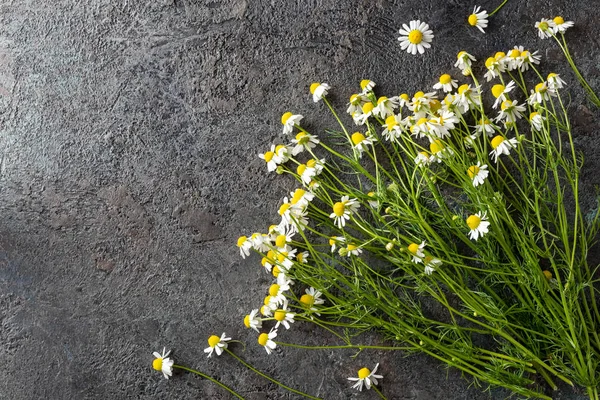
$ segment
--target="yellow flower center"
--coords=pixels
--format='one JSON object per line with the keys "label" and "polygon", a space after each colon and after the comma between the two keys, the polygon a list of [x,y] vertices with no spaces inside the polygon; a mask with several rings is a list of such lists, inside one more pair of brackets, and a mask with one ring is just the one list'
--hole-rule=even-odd
{"label": "yellow flower center", "polygon": [[495,59],[498,60],[499,60],[505,57],[507,55],[503,52],[496,52],[494,56]]}
{"label": "yellow flower center", "polygon": [[286,146],[281,144],[275,147],[275,152],[276,154],[280,154],[281,150],[286,149]]}
{"label": "yellow flower center", "polygon": [[272,270],[272,272],[273,276],[277,278],[280,272],[281,272],[279,267],[278,266],[274,266]]}
{"label": "yellow flower center", "polygon": [[364,379],[368,377],[370,375],[371,371],[367,368],[363,368],[358,371],[358,378],[360,379]]}
{"label": "yellow flower center", "polygon": [[282,248],[284,247],[287,241],[287,239],[286,235],[278,235],[276,238],[275,243],[277,247]]}
{"label": "yellow flower center", "polygon": [[420,154],[426,159],[430,158],[429,157],[429,154],[427,152],[423,151],[422,151],[418,154]]}
{"label": "yellow flower center", "polygon": [[501,106],[501,110],[506,110],[506,109],[511,107],[512,106],[512,102],[510,100],[506,100],[502,102]]}
{"label": "yellow flower center", "polygon": [[545,270],[544,269],[543,274],[547,280],[553,279],[552,278],[553,276],[551,272],[547,270]]}
{"label": "yellow flower center", "polygon": [[451,76],[448,74],[444,74],[440,76],[439,81],[443,85],[451,83]]}
{"label": "yellow flower center", "polygon": [[363,91],[371,81],[367,79],[360,81],[360,86]]}
{"label": "yellow flower center", "polygon": [[547,90],[547,89],[544,82],[540,83],[538,83],[535,87],[535,91],[542,94],[546,92]]}
{"label": "yellow flower center", "polygon": [[371,102],[364,104],[362,107],[363,113],[367,114],[373,110],[374,106]]}
{"label": "yellow flower center", "polygon": [[303,294],[305,295],[302,295],[299,301],[304,305],[307,307],[312,307],[314,304],[314,298],[312,295],[308,294]]}
{"label": "yellow flower center", "polygon": [[548,73],[547,80],[551,80],[558,76],[556,73],[550,73],[549,75]]}
{"label": "yellow flower center", "polygon": [[281,121],[283,125],[287,125],[286,124],[288,120],[293,114],[291,112],[287,112],[283,114],[281,118]]}
{"label": "yellow flower center", "polygon": [[360,132],[356,132],[352,134],[351,138],[352,142],[354,145],[358,145],[359,144],[365,140],[365,136],[361,133]]}
{"label": "yellow flower center", "polygon": [[277,253],[277,259],[279,262],[283,262],[287,258],[288,252],[284,251]]}
{"label": "yellow flower center", "polygon": [[264,298],[263,303],[265,305],[269,305],[271,301],[271,296],[269,295]]}
{"label": "yellow flower center", "polygon": [[267,333],[261,333],[258,338],[258,342],[261,346],[265,346],[266,345],[269,338]]}
{"label": "yellow flower center", "polygon": [[491,68],[494,63],[495,65],[496,59],[493,57],[488,57],[485,62],[485,66],[489,69]]}
{"label": "yellow flower center", "polygon": [[305,143],[307,141],[306,139],[308,138],[306,133],[304,132],[299,132],[296,136],[296,140],[301,144]]}
{"label": "yellow flower center", "polygon": [[396,119],[394,115],[391,115],[386,118],[385,123],[387,126],[388,130],[392,128],[397,125]]}
{"label": "yellow flower center", "polygon": [[416,255],[419,250],[419,244],[413,243],[412,243],[408,246],[408,250],[414,255]]}
{"label": "yellow flower center", "polygon": [[281,205],[278,212],[279,212],[279,215],[283,216],[288,210],[291,206],[291,204],[289,203],[285,203]]}
{"label": "yellow flower center", "polygon": [[408,38],[409,42],[413,44],[420,44],[423,38],[423,33],[420,31],[416,29],[409,32]]}
{"label": "yellow flower center", "polygon": [[270,312],[270,308],[266,305],[262,305],[260,309],[261,314],[266,317]]}
{"label": "yellow flower center", "polygon": [[337,242],[335,237],[331,237],[329,240],[329,245],[332,246]]}
{"label": "yellow flower center", "polygon": [[516,58],[520,56],[521,54],[520,50],[516,49],[514,49],[509,52],[509,56],[512,58]]}
{"label": "yellow flower center", "polygon": [[297,261],[302,263],[304,258],[304,257],[303,253],[300,253],[296,255],[296,257]]}
{"label": "yellow flower center", "polygon": [[297,173],[298,175],[302,175],[305,171],[307,167],[307,165],[305,164],[299,164],[297,167]]}
{"label": "yellow flower center", "polygon": [[532,112],[530,115],[529,120],[531,121],[539,115],[539,113],[537,112]]}
{"label": "yellow flower center", "polygon": [[522,52],[521,53],[521,57],[523,57],[525,59],[529,59],[530,53],[529,51],[525,50]]}
{"label": "yellow flower center", "polygon": [[491,90],[495,98],[497,98],[501,96],[505,89],[505,86],[501,84],[497,84],[493,86]]}
{"label": "yellow flower center", "polygon": [[388,98],[384,96],[380,97],[377,101],[377,103],[378,105],[388,100]]}
{"label": "yellow flower center", "polygon": [[220,341],[220,337],[219,337],[215,335],[211,335],[208,339],[208,342],[209,346],[214,348]]}
{"label": "yellow flower center", "polygon": [[274,318],[275,320],[280,322],[284,320],[285,320],[286,314],[287,313],[283,310],[278,310],[274,312]]}
{"label": "yellow flower center", "polygon": [[554,18],[553,21],[555,24],[560,25],[564,23],[565,22],[563,18],[560,16],[558,16]]}
{"label": "yellow flower center", "polygon": [[267,151],[264,155],[264,159],[267,163],[271,161],[274,156],[275,153],[271,151]]}
{"label": "yellow flower center", "polygon": [[270,287],[268,292],[270,296],[277,296],[278,292],[279,294],[280,285],[276,284],[272,284]]}
{"label": "yellow flower center", "polygon": [[295,204],[302,199],[306,192],[305,190],[301,189],[296,189],[292,198],[290,202],[293,204]]}
{"label": "yellow flower center", "polygon": [[481,168],[475,165],[473,165],[469,167],[467,171],[469,177],[472,179],[479,173],[480,169]]}
{"label": "yellow flower center", "polygon": [[417,121],[417,125],[422,125],[427,123],[428,119],[424,117],[422,118],[421,118]]}
{"label": "yellow flower center", "polygon": [[542,22],[538,25],[539,29],[543,31],[547,31],[549,28],[549,26],[547,22],[544,21]]}
{"label": "yellow flower center", "polygon": [[162,370],[163,358],[159,358],[161,357],[154,359],[152,365],[154,370],[160,371]]}
{"label": "yellow flower center", "polygon": [[350,104],[357,106],[360,102],[360,96],[359,98],[358,94],[354,94],[350,96]]}
{"label": "yellow flower center", "polygon": [[358,247],[356,245],[352,244],[348,244],[347,246],[347,250],[350,251],[348,252],[356,250]]}
{"label": "yellow flower center", "polygon": [[495,149],[506,139],[503,136],[499,135],[497,135],[492,139],[491,144],[492,148]]}
{"label": "yellow flower center", "polygon": [[478,19],[476,15],[474,14],[470,14],[468,18],[468,23],[472,26],[476,26]]}
{"label": "yellow flower center", "polygon": [[345,209],[345,204],[342,202],[338,202],[334,204],[333,208],[333,212],[336,216],[340,217],[344,215]]}
{"label": "yellow flower center", "polygon": [[409,94],[404,93],[402,94],[398,97],[401,97],[399,98],[405,101],[409,101],[410,99],[408,95]]}
{"label": "yellow flower center", "polygon": [[432,99],[429,105],[430,109],[433,113],[434,113],[438,111],[441,107],[441,102],[435,99],[433,101]]}
{"label": "yellow flower center", "polygon": [[247,238],[246,236],[241,236],[237,241],[237,246],[240,247],[246,242]]}
{"label": "yellow flower center", "polygon": [[443,150],[445,147],[442,141],[440,140],[436,140],[430,144],[430,150],[432,154],[435,154]]}
{"label": "yellow flower center", "polygon": [[320,86],[320,83],[312,83],[310,87],[310,93],[313,94],[314,94],[315,90]]}
{"label": "yellow flower center", "polygon": [[311,168],[314,168],[316,165],[316,161],[315,159],[311,159],[307,161],[306,165]]}
{"label": "yellow flower center", "polygon": [[458,89],[458,94],[462,95],[463,94],[469,90],[470,88],[468,84],[462,84]]}
{"label": "yellow flower center", "polygon": [[468,226],[471,230],[475,230],[480,225],[481,219],[479,216],[475,215],[472,215],[467,218],[466,222]]}
{"label": "yellow flower center", "polygon": [[419,91],[415,93],[414,96],[415,99],[419,99],[423,97],[426,94],[423,91]]}
{"label": "yellow flower center", "polygon": [[250,328],[250,316],[249,314],[245,316],[243,321],[246,328]]}
{"label": "yellow flower center", "polygon": [[367,196],[370,197],[375,197],[375,192],[372,191],[368,193]]}

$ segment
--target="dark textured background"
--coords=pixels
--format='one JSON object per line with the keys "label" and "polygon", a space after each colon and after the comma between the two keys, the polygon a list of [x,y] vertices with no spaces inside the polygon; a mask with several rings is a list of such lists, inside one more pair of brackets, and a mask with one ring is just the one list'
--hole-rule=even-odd
{"label": "dark textured background", "polygon": [[[576,61],[594,88],[600,91],[598,1],[512,0],[492,19],[485,35],[465,24],[473,4],[461,1],[297,1],[83,0],[0,1],[0,214],[0,366],[0,399],[228,399],[219,387],[189,374],[179,374],[169,381],[151,369],[152,351],[172,348],[177,361],[214,375],[251,399],[295,398],[225,357],[207,359],[202,351],[210,334],[224,332],[249,344],[244,354],[238,344],[231,347],[258,367],[300,389],[328,399],[377,398],[374,392],[355,394],[346,378],[362,367],[381,362],[382,390],[391,399],[481,399],[506,397],[506,391],[482,392],[429,357],[365,351],[353,360],[350,352],[284,350],[269,357],[256,344],[256,334],[243,328],[242,316],[260,303],[270,282],[255,257],[242,261],[234,244],[239,235],[265,230],[275,219],[279,200],[294,187],[290,181],[266,172],[265,164],[257,156],[281,135],[280,115],[288,109],[306,116],[304,125],[316,132],[335,123],[321,104],[313,104],[307,91],[311,81],[325,81],[333,86],[331,98],[342,109],[362,78],[377,81],[377,93],[390,95],[430,88],[442,73],[460,74],[452,65],[459,50],[468,50],[482,61],[496,51],[519,45],[542,51],[544,72],[557,71],[572,85],[572,105],[577,145],[588,161],[583,172],[584,207],[590,208],[599,179],[598,112],[588,104],[554,42],[539,40],[533,26],[536,20],[561,14],[578,24],[567,34]],[[419,18],[429,23],[435,34],[432,48],[420,57],[401,52],[396,34],[400,25]],[[291,331],[280,333],[284,341],[316,344],[328,338],[325,333],[298,322]],[[581,391],[561,389],[555,399],[576,399]],[[499,0],[479,2],[490,12]]]}

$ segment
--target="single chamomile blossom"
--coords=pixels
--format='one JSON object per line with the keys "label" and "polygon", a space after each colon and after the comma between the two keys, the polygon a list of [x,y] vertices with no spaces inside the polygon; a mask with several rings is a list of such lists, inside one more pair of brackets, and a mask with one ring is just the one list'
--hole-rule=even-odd
{"label": "single chamomile blossom", "polygon": [[481,6],[475,6],[472,14],[468,16],[468,21],[469,25],[473,26],[479,29],[483,33],[485,33],[484,28],[487,28],[488,24],[488,18],[489,16],[486,10],[481,11]]}
{"label": "single chamomile blossom", "polygon": [[500,61],[503,59],[498,59],[494,57],[490,57],[486,60],[485,64],[487,71],[484,76],[488,82],[497,77],[503,72],[505,71],[505,65]]}
{"label": "single chamomile blossom", "polygon": [[276,322],[275,329],[282,325],[287,329],[289,329],[291,323],[294,323],[295,314],[287,311],[287,304],[284,304],[282,308],[275,310],[273,316]]}
{"label": "single chamomile blossom", "polygon": [[304,185],[310,185],[314,177],[319,175],[323,170],[325,159],[318,160],[314,159],[310,159],[304,164],[298,164],[296,171]]}
{"label": "single chamomile blossom", "polygon": [[555,25],[554,21],[542,18],[540,21],[535,23],[535,26],[538,30],[538,36],[542,39],[550,38],[554,35],[554,31]]}
{"label": "single chamomile blossom", "polygon": [[532,112],[529,117],[529,121],[533,129],[537,131],[542,131],[545,119],[540,113],[536,112]]}
{"label": "single chamomile blossom", "polygon": [[457,60],[454,66],[459,68],[463,75],[467,76],[471,74],[471,70],[472,62],[476,61],[476,58],[465,51],[460,51],[457,55]]}
{"label": "single chamomile blossom", "polygon": [[409,25],[403,24],[399,32],[401,36],[397,39],[400,41],[401,49],[406,51],[416,56],[417,52],[423,54],[426,48],[430,48],[432,39],[434,38],[433,31],[429,29],[429,25],[418,20],[410,21]]}
{"label": "single chamomile blossom", "polygon": [[246,328],[253,329],[257,332],[262,328],[262,319],[258,316],[259,310],[257,309],[253,309],[250,313],[244,317],[244,324]]}
{"label": "single chamomile blossom", "polygon": [[443,264],[442,261],[429,255],[428,255],[423,259],[424,267],[424,273],[428,275],[430,275],[439,267]]}
{"label": "single chamomile blossom", "polygon": [[368,146],[372,145],[377,139],[371,136],[366,136],[359,132],[356,132],[351,135],[351,139],[354,149],[358,150],[359,157],[362,157],[363,152],[368,150]]}
{"label": "single chamomile blossom", "polygon": [[401,95],[397,96],[398,104],[399,107],[401,108],[407,106],[410,101],[410,98],[408,94],[406,93],[402,93]]}
{"label": "single chamomile blossom", "polygon": [[490,156],[492,156],[494,162],[497,162],[498,157],[503,154],[508,155],[510,154],[510,149],[515,148],[519,141],[515,138],[507,139],[500,135],[498,135],[493,138],[491,142],[491,146],[493,150],[490,152]]}
{"label": "single chamomile blossom", "polygon": [[356,199],[350,199],[349,196],[343,196],[340,202],[336,202],[333,206],[333,211],[330,215],[330,218],[333,218],[336,225],[340,230],[345,226],[346,220],[349,220],[351,215],[357,212],[360,205],[359,204]]}
{"label": "single chamomile blossom", "polygon": [[153,352],[154,359],[152,365],[154,370],[161,371],[166,379],[172,376],[172,371],[174,362],[171,358],[167,358],[171,351],[166,352],[166,348],[163,348],[162,354],[157,352]]}
{"label": "single chamomile blossom", "polygon": [[328,94],[328,90],[332,88],[326,83],[312,83],[310,87],[310,93],[312,94],[313,100],[315,103],[319,101]]}
{"label": "single chamomile blossom", "polygon": [[276,344],[273,340],[277,335],[277,331],[273,328],[268,334],[266,333],[261,333],[258,338],[258,343],[262,346],[263,346],[267,353],[268,354],[270,355],[272,351],[276,348]]}
{"label": "single chamomile blossom", "polygon": [[554,33],[565,33],[565,31],[569,28],[574,26],[574,22],[570,21],[564,21],[563,17],[559,16],[558,16],[552,19],[554,25],[552,28]]}
{"label": "single chamomile blossom", "polygon": [[436,161],[436,162],[440,163],[443,159],[453,155],[454,153],[451,148],[447,147],[443,141],[438,139],[430,143],[430,149],[432,161]]}
{"label": "single chamomile blossom", "polygon": [[290,112],[287,112],[283,114],[281,118],[281,122],[283,126],[283,134],[291,134],[296,124],[297,125],[303,119],[303,115],[295,115]]}
{"label": "single chamomile blossom", "polygon": [[541,82],[536,85],[534,89],[530,91],[530,96],[528,99],[528,104],[535,106],[540,105],[545,101],[550,100],[550,95],[555,95],[554,91],[549,88],[546,82]]}
{"label": "single chamomile blossom", "polygon": [[469,216],[466,220],[467,225],[470,229],[469,236],[471,240],[476,240],[489,232],[489,226],[490,224],[487,220],[486,212],[480,212]]}
{"label": "single chamomile blossom", "polygon": [[341,245],[345,243],[345,239],[346,238],[342,237],[333,236],[329,238],[329,244],[331,247],[331,251],[332,253],[335,252],[336,248]]}
{"label": "single chamomile blossom", "polygon": [[414,159],[415,164],[420,167],[421,166],[426,166],[432,163],[434,160],[429,153],[425,151],[420,151]]}
{"label": "single chamomile blossom", "polygon": [[276,170],[278,165],[281,163],[281,159],[276,155],[275,150],[276,146],[272,145],[269,151],[268,151],[263,154],[259,154],[259,158],[263,159],[267,164],[268,172],[272,172]]}
{"label": "single chamomile blossom", "polygon": [[566,84],[566,83],[558,74],[554,73],[550,73],[547,77],[546,81],[550,89],[555,91],[559,89],[562,89]]}
{"label": "single chamomile blossom", "polygon": [[402,127],[401,125],[402,119],[401,115],[390,115],[385,119],[385,123],[383,125],[385,128],[381,135],[387,140],[390,141],[395,141],[401,137],[402,131]]}
{"label": "single chamomile blossom", "polygon": [[352,115],[352,114],[361,110],[362,110],[363,105],[371,101],[369,99],[366,95],[362,94],[354,94],[350,96],[350,100],[348,104],[348,106],[347,113]]}
{"label": "single chamomile blossom", "polygon": [[503,101],[507,100],[506,94],[510,92],[515,86],[515,82],[511,80],[506,86],[499,84],[493,85],[491,91],[496,100],[492,107],[497,108]]}
{"label": "single chamomile blossom", "polygon": [[324,304],[324,299],[321,298],[322,294],[321,292],[312,287],[305,289],[305,293],[300,297],[299,302],[305,306],[313,311],[316,311],[316,308],[313,308],[314,305],[320,305]]}
{"label": "single chamomile blossom", "polygon": [[241,257],[245,259],[245,257],[250,255],[250,250],[252,247],[252,241],[250,240],[245,236],[240,236],[237,241],[237,245],[240,250],[240,253]]}
{"label": "single chamomile blossom", "polygon": [[271,240],[269,234],[257,233],[253,233],[249,239],[252,244],[252,248],[259,252],[267,252],[270,248],[271,244]]}
{"label": "single chamomile blossom", "polygon": [[376,85],[376,83],[368,79],[364,79],[360,82],[360,86],[362,90],[361,94],[364,95],[365,95],[373,90],[373,89]]}
{"label": "single chamomile blossom", "polygon": [[542,57],[538,54],[538,50],[532,53],[531,52],[527,50],[522,50],[521,55],[522,62],[519,69],[522,72],[529,70],[529,67],[534,65],[535,64],[540,64],[541,58]]}
{"label": "single chamomile blossom", "polygon": [[418,138],[427,137],[431,139],[429,133],[432,128],[428,118],[424,117],[416,121],[410,128],[411,134]]}
{"label": "single chamomile blossom", "polygon": [[376,375],[375,373],[379,365],[378,362],[372,371],[367,368],[360,369],[357,373],[358,377],[352,377],[346,378],[350,381],[356,381],[352,388],[362,391],[363,386],[367,386],[366,387],[368,391],[372,385],[377,385],[378,383],[377,379],[381,379],[384,377],[381,375]]}
{"label": "single chamomile blossom", "polygon": [[451,75],[447,74],[442,74],[439,79],[438,83],[437,83],[432,87],[437,90],[442,90],[447,93],[448,92],[452,92],[453,88],[457,88],[458,86],[457,80],[452,79]]}
{"label": "single chamomile blossom", "polygon": [[426,245],[427,244],[424,240],[421,244],[413,243],[410,244],[407,248],[410,253],[411,253],[412,257],[412,262],[416,263],[420,263],[422,262],[425,255],[423,251]]}
{"label": "single chamomile blossom", "polygon": [[453,104],[457,106],[457,110],[463,114],[467,112],[471,107],[476,108],[481,107],[481,96],[479,91],[479,87],[472,88],[470,84],[464,84],[459,87],[457,92],[457,96],[454,97]]}
{"label": "single chamomile blossom", "polygon": [[225,332],[219,337],[215,335],[211,335],[208,340],[209,347],[205,348],[204,352],[208,354],[208,357],[211,357],[214,351],[219,357],[226,348],[227,350],[228,343],[226,343],[232,339],[226,336]]}
{"label": "single chamomile blossom", "polygon": [[291,151],[291,155],[295,156],[305,150],[309,151],[311,149],[315,147],[321,141],[315,136],[303,131],[301,131],[296,135],[295,139],[291,139],[294,146]]}
{"label": "single chamomile blossom", "polygon": [[314,198],[314,194],[301,188],[297,188],[297,189],[290,193],[291,199],[290,197],[290,202],[293,206],[298,207],[305,208]]}
{"label": "single chamomile blossom", "polygon": [[489,172],[487,169],[488,166],[485,164],[483,165],[478,161],[476,165],[472,165],[467,169],[467,173],[474,187],[476,187],[483,184],[485,180],[488,176]]}
{"label": "single chamomile blossom", "polygon": [[438,117],[434,117],[430,119],[430,131],[432,135],[438,138],[450,137],[450,130],[455,129],[455,124],[459,124],[459,119],[456,114],[451,111],[447,110],[442,111],[438,112]]}
{"label": "single chamomile blossom", "polygon": [[501,104],[501,111],[495,121],[502,121],[514,123],[515,122],[522,117],[523,112],[526,110],[525,106],[521,105],[520,106],[516,100],[510,101],[512,100],[504,100]]}
{"label": "single chamomile blossom", "polygon": [[373,114],[383,119],[387,118],[389,116],[394,114],[394,109],[398,108],[398,103],[395,99],[382,96],[377,99],[377,104],[373,110]]}
{"label": "single chamomile blossom", "polygon": [[340,255],[349,257],[352,255],[358,256],[364,251],[360,247],[353,243],[348,243],[346,247],[344,248],[340,248],[339,253]]}
{"label": "single chamomile blossom", "polygon": [[281,283],[278,279],[278,282],[271,285],[268,292],[271,297],[270,302],[279,305],[285,304],[287,301],[285,293],[290,290],[290,284],[286,281],[282,281]]}
{"label": "single chamomile blossom", "polygon": [[363,105],[360,111],[358,111],[352,114],[353,120],[354,121],[356,125],[364,125],[370,116],[371,117],[373,114],[374,109],[375,105],[371,102],[368,102]]}
{"label": "single chamomile blossom", "polygon": [[430,105],[433,100],[437,99],[437,96],[435,92],[431,92],[425,93],[423,91],[419,91],[414,94],[411,102],[407,104],[408,109],[412,111],[416,114],[422,112],[428,111]]}
{"label": "single chamomile blossom", "polygon": [[303,251],[305,252],[300,252],[296,254],[296,261],[299,263],[303,264],[307,264],[308,262],[309,252],[307,251]]}

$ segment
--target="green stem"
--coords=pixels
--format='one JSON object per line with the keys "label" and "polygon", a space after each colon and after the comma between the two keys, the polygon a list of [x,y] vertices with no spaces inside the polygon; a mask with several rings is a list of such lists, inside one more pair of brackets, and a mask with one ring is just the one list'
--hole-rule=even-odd
{"label": "green stem", "polygon": [[501,9],[508,1],[509,0],[504,0],[495,10],[488,14],[488,16],[492,16],[493,15]]}
{"label": "green stem", "polygon": [[216,384],[230,393],[239,399],[245,400],[244,399],[244,398],[232,389],[215,379],[210,376],[203,373],[194,369],[179,365],[175,364],[174,363],[173,368],[177,368],[183,370],[196,374]]}
{"label": "green stem", "polygon": [[349,345],[317,346],[301,345],[289,343],[279,342],[275,342],[277,345],[296,348],[316,350],[321,349],[357,349],[361,350],[365,349],[386,350],[402,350],[406,351],[415,349],[412,347],[390,347],[384,346],[362,345]]}

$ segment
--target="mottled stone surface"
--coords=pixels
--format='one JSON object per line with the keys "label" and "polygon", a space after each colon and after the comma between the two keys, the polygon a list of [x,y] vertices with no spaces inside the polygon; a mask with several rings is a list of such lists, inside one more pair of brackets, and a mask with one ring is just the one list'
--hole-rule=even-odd
{"label": "mottled stone surface", "polygon": [[[462,1],[292,1],[88,0],[7,0],[0,3],[0,335],[0,399],[227,399],[229,395],[213,384],[189,374],[178,374],[168,382],[151,369],[152,351],[171,348],[178,362],[207,372],[254,400],[297,398],[248,371],[229,357],[207,359],[202,351],[210,334],[223,332],[249,343],[244,353],[240,345],[231,345],[234,351],[291,386],[328,399],[377,398],[374,392],[355,394],[346,379],[362,367],[381,363],[382,391],[391,399],[472,399],[505,398],[508,393],[499,389],[484,393],[454,371],[423,355],[404,357],[397,353],[363,352],[354,360],[350,351],[301,351],[287,348],[269,357],[255,344],[256,334],[242,327],[243,315],[259,304],[270,282],[255,257],[242,261],[234,244],[239,234],[265,230],[275,219],[278,203],[293,187],[291,181],[268,173],[257,155],[281,135],[280,117],[287,109],[305,115],[306,126],[317,133],[335,123],[322,103],[312,104],[307,89],[313,80],[332,84],[331,100],[342,109],[362,78],[376,80],[379,94],[396,94],[430,87],[442,72],[459,73],[452,67],[457,51],[465,49],[482,61],[496,51],[523,45],[544,55],[543,72],[558,71],[573,86],[571,107],[576,133],[576,143],[588,161],[582,175],[585,207],[591,207],[599,180],[598,110],[585,99],[555,42],[538,40],[533,25],[537,19],[561,14],[578,24],[567,34],[575,60],[594,88],[600,90],[600,38],[595,1],[511,0],[492,20],[485,36],[464,23],[473,5]],[[400,24],[419,18],[428,22],[435,33],[433,48],[420,57],[401,52],[396,37]],[[286,341],[304,343],[334,343],[329,334],[298,322],[282,335]],[[560,389],[555,399],[580,399],[579,390]],[[489,11],[498,6],[499,0],[479,2]],[[364,340],[378,342],[376,335]],[[600,262],[597,251],[592,262]]]}

